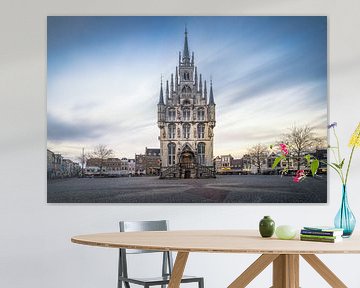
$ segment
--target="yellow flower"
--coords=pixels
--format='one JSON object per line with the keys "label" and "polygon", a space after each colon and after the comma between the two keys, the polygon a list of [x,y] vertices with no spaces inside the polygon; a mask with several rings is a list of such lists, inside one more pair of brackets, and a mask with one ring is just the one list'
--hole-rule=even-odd
{"label": "yellow flower", "polygon": [[352,135],[349,143],[349,146],[353,147],[354,146],[359,147],[360,149],[360,121],[356,129]]}

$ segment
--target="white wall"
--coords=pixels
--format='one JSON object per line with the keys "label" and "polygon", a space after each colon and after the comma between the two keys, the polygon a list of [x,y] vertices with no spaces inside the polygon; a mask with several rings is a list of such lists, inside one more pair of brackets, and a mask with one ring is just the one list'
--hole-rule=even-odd
{"label": "white wall", "polygon": [[[27,1],[14,0],[2,2],[0,16],[0,157],[2,161],[0,171],[0,287],[16,288],[25,287],[29,288],[50,287],[58,288],[83,287],[89,288],[116,287],[116,250],[75,245],[70,243],[70,236],[78,234],[106,231],[116,231],[118,219],[153,219],[166,218],[171,221],[172,229],[219,229],[256,228],[262,215],[272,215],[278,224],[288,223],[299,227],[305,223],[331,223],[340,202],[340,182],[333,173],[329,181],[329,203],[322,205],[144,205],[51,205],[46,202],[46,15],[285,15],[327,15],[329,24],[329,120],[339,122],[339,133],[344,146],[359,119],[360,93],[360,16],[360,4],[359,0],[337,1],[322,0],[294,1],[225,0],[212,4],[208,1],[197,1],[135,0],[131,1],[111,0],[96,1],[81,0],[43,1],[39,0]],[[187,272],[205,276],[207,288],[225,287],[257,256],[253,255],[199,254],[190,255]],[[360,255],[320,256],[351,287],[360,287],[360,279],[357,274]],[[349,185],[350,201],[355,214],[360,220],[360,151],[357,151]],[[301,287],[329,287],[302,261],[301,266]],[[271,272],[268,268],[250,287],[269,287]]]}

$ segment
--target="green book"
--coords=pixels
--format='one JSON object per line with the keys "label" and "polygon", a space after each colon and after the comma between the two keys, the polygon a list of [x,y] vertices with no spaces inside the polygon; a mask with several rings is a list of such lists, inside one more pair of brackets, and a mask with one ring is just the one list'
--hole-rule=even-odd
{"label": "green book", "polygon": [[318,235],[312,235],[304,234],[300,234],[301,237],[306,238],[322,239],[332,239],[343,238],[340,236],[334,236]]}
{"label": "green book", "polygon": [[303,241],[308,241],[319,242],[330,243],[334,243],[341,242],[342,241],[342,237],[337,237],[334,239],[322,238],[306,237],[300,236],[300,240]]}

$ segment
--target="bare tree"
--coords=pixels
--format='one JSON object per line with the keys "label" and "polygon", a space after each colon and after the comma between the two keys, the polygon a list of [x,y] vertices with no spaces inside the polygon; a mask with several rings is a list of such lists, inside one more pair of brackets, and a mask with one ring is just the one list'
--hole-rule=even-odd
{"label": "bare tree", "polygon": [[257,173],[261,173],[261,167],[264,162],[267,158],[268,154],[268,147],[260,143],[252,147],[248,150],[248,154],[250,155],[252,164],[254,164],[257,168]]}
{"label": "bare tree", "polygon": [[114,153],[112,149],[109,149],[106,145],[100,144],[96,146],[94,150],[90,155],[92,158],[96,158],[98,162],[98,165],[100,169],[100,175],[102,175],[102,170],[105,160],[113,156]]}
{"label": "bare tree", "polygon": [[298,127],[294,126],[289,128],[289,132],[283,135],[283,141],[287,146],[289,150],[290,157],[294,158],[297,164],[297,169],[299,170],[303,160],[303,158],[306,153],[319,147],[323,141],[324,140],[320,138],[315,136],[313,127],[307,126]]}

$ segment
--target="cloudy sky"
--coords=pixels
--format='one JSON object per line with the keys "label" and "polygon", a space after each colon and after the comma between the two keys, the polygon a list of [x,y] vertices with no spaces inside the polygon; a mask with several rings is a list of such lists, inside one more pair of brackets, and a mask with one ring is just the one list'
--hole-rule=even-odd
{"label": "cloudy sky", "polygon": [[178,62],[178,54],[183,48],[185,24],[188,31],[189,47],[195,54],[195,63],[204,80],[212,78],[217,117],[214,148],[214,155],[229,154],[240,157],[249,148],[257,143],[270,144],[276,141],[289,126],[313,125],[319,135],[326,136],[327,107],[327,17],[85,17],[48,17],[47,57],[48,149],[73,159],[80,155],[82,147],[90,153],[97,144],[104,144],[113,149],[117,157],[134,158],[134,154],[144,153],[145,147],[158,147],[157,107],[161,74],[164,80],[169,80]]}

